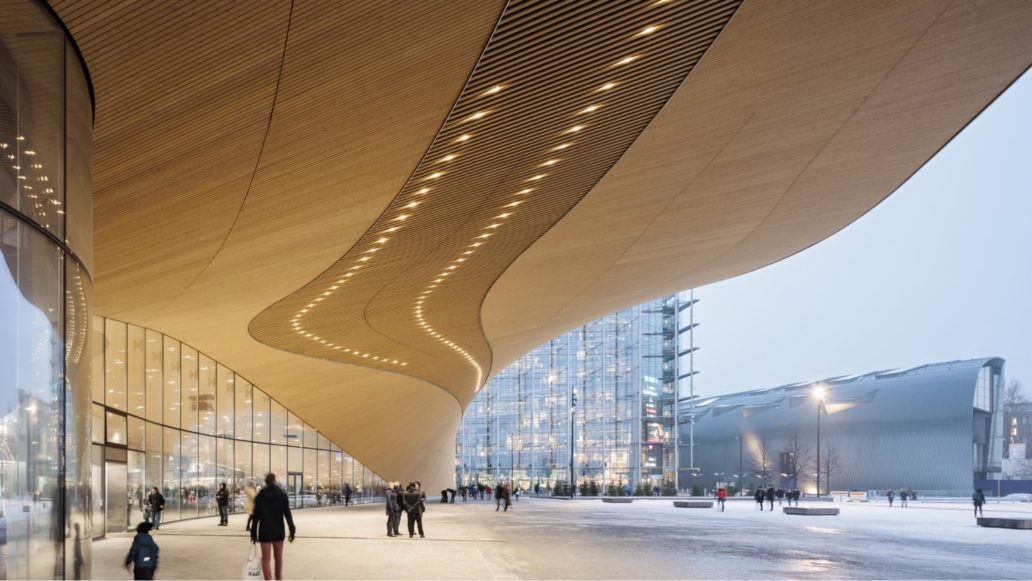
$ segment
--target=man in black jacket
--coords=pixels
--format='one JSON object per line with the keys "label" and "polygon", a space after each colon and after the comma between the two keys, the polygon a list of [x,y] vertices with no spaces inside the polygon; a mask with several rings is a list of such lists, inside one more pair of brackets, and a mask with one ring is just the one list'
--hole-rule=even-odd
{"label": "man in black jacket", "polygon": [[[266,476],[265,485],[256,497],[250,533],[252,543],[261,542],[261,547],[263,571],[265,579],[282,579],[283,559],[283,542],[286,535],[284,529],[284,518],[289,528],[289,541],[293,542],[296,530],[292,518],[287,495],[276,483],[275,475],[270,473]],[[275,578],[272,574],[271,559],[275,556]]]}
{"label": "man in black jacket", "polygon": [[407,487],[406,491],[402,497],[402,505],[408,514],[408,529],[411,539],[415,533],[415,525],[418,524],[418,530],[420,538],[425,538],[422,521],[422,515],[424,510],[423,495],[416,487],[415,483],[409,483]]}
{"label": "man in black jacket", "polygon": [[229,494],[225,483],[220,483],[219,488],[216,494],[216,501],[220,519],[219,526],[228,526],[228,514]]}
{"label": "man in black jacket", "polygon": [[147,500],[151,508],[151,520],[154,530],[160,530],[161,515],[165,504],[165,500],[156,485],[148,496]]}

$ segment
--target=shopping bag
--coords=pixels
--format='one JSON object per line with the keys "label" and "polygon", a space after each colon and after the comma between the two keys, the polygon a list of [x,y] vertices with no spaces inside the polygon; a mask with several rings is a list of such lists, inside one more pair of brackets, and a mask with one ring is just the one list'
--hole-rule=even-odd
{"label": "shopping bag", "polygon": [[250,549],[248,559],[243,569],[242,577],[244,581],[253,581],[264,580],[264,576],[262,568],[262,561],[257,549],[257,545],[252,543]]}

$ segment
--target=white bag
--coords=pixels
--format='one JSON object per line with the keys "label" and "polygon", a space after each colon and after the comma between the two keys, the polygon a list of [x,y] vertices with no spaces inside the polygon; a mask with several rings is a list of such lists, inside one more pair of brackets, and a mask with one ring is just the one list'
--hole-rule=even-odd
{"label": "white bag", "polygon": [[264,580],[264,575],[262,567],[262,561],[257,549],[257,545],[252,543],[250,548],[249,557],[243,569],[242,577],[244,581],[255,581]]}

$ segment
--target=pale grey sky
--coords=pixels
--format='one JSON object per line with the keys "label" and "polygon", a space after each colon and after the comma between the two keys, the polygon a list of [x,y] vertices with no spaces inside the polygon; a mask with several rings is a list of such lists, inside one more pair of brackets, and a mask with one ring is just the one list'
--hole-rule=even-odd
{"label": "pale grey sky", "polygon": [[1032,391],[1032,94],[1032,73],[1027,73],[934,158],[884,202],[843,231],[797,255],[758,271],[698,289],[697,314],[697,394],[710,395],[866,371],[985,356],[1001,356],[1007,360],[1006,377],[1022,379],[1027,393]]}

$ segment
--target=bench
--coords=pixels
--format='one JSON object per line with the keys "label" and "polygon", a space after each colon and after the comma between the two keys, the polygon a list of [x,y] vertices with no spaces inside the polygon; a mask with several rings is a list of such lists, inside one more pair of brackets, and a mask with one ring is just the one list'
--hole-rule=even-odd
{"label": "bench", "polygon": [[712,508],[714,503],[711,501],[674,501],[673,505],[678,508]]}
{"label": "bench", "polygon": [[795,507],[783,507],[783,511],[785,514],[796,515],[821,516],[834,516],[839,514],[839,508],[833,508]]}
{"label": "bench", "polygon": [[1009,518],[989,517],[976,518],[978,526],[987,527],[1018,529],[1032,530],[1032,519]]}
{"label": "bench", "polygon": [[605,503],[632,503],[634,499],[627,497],[605,497],[600,500]]}

